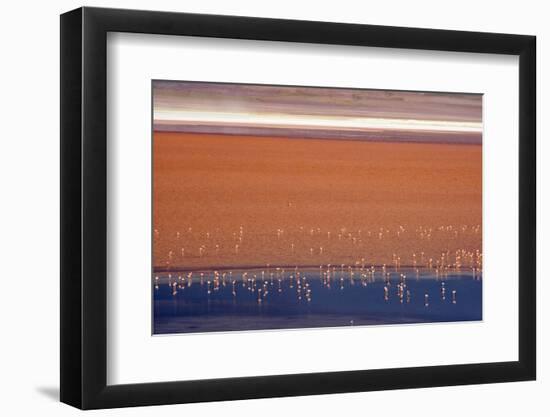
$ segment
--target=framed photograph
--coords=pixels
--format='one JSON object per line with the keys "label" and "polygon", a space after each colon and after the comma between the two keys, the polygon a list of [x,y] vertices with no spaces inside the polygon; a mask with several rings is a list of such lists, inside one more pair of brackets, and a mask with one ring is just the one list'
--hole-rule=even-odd
{"label": "framed photograph", "polygon": [[533,380],[536,374],[535,255],[536,240],[535,143],[535,37],[530,36],[242,17],[92,8],[81,8],[61,15],[61,401],[85,409]]}

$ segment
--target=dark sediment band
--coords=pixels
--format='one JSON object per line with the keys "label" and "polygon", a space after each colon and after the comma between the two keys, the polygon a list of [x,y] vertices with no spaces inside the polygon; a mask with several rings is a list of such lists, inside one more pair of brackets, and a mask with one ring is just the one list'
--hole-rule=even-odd
{"label": "dark sediment band", "polygon": [[154,128],[156,132],[188,133],[199,134],[210,134],[234,136],[278,137],[300,139],[322,139],[379,142],[402,142],[456,144],[473,144],[480,145],[482,141],[482,132],[474,132],[439,131],[423,130],[375,129],[322,129],[275,127],[229,126],[217,126],[194,124],[183,124],[179,125],[155,123]]}

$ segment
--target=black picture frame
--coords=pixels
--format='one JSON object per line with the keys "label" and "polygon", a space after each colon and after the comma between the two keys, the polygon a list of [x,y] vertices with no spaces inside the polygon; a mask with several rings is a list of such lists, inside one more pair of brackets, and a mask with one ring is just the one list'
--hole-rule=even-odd
{"label": "black picture frame", "polygon": [[[273,19],[96,8],[84,7],[61,15],[61,310],[61,401],[82,409],[89,409],[289,396],[533,380],[536,376],[536,111],[536,38],[532,36]],[[120,32],[345,45],[517,55],[519,60],[519,351],[518,361],[489,363],[249,377],[108,386],[106,382],[107,368],[107,180],[106,41],[108,32]]]}

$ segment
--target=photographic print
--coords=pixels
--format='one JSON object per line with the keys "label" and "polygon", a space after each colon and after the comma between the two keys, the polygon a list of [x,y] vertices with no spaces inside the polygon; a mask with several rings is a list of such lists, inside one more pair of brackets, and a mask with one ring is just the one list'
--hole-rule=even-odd
{"label": "photographic print", "polygon": [[482,320],[482,94],[429,92],[153,80],[152,85],[153,214],[152,241],[153,261],[151,283],[153,303],[153,334],[194,333],[470,321]]}

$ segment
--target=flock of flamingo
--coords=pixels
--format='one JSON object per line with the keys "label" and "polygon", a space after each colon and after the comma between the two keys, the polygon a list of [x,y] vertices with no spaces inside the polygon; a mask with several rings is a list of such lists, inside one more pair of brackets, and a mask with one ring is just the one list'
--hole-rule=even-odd
{"label": "flock of flamingo", "polygon": [[[372,260],[379,264],[436,267],[466,266],[481,267],[482,256],[478,248],[458,248],[464,235],[475,238],[474,242],[480,242],[481,227],[464,225],[460,227],[449,225],[435,228],[421,226],[410,231],[401,225],[394,229],[384,228],[363,231],[359,230],[353,231],[343,228],[336,231],[323,231],[319,228],[311,228],[307,230],[302,226],[297,230],[280,229],[247,235],[243,226],[234,231],[224,232],[217,228],[213,231],[199,232],[190,227],[185,232],[165,233],[172,236],[162,236],[158,229],[154,229],[154,247],[168,247],[165,253],[158,253],[155,249],[155,270],[175,270],[198,266],[227,265],[241,265],[250,263],[249,259],[258,259],[262,257],[282,258],[283,263],[313,265],[332,260],[336,265],[341,259],[345,264],[358,257],[363,265],[369,253],[376,253]],[[437,247],[447,246],[444,250],[423,249],[413,250],[406,254],[388,250],[380,257],[380,249],[390,244],[398,248],[403,240],[406,246],[431,247],[434,240],[438,242]],[[267,262],[255,262],[262,265]]]}
{"label": "flock of flamingo", "polygon": [[[310,282],[315,279],[320,279],[323,288],[344,290],[346,286],[351,287],[357,285],[365,287],[376,282],[383,282],[383,293],[384,301],[389,302],[392,289],[395,289],[395,295],[401,304],[410,302],[412,294],[407,285],[408,275],[398,267],[389,268],[383,264],[380,268],[372,266],[366,268],[348,265],[333,266],[328,264],[319,266],[319,272],[317,276],[311,269],[301,269],[296,266],[289,270],[280,267],[272,268],[267,264],[264,270],[235,271],[231,270],[221,271],[190,271],[178,273],[167,273],[161,280],[161,275],[156,274],[154,280],[154,287],[157,292],[164,281],[174,296],[195,284],[205,289],[207,297],[221,291],[230,289],[233,297],[237,297],[237,292],[241,289],[257,296],[257,301],[259,305],[267,298],[270,293],[281,293],[285,290],[295,290],[298,301],[312,302],[312,287]],[[433,277],[440,282],[440,296],[443,301],[447,299],[446,279],[455,272],[464,273],[464,269],[456,266],[451,269],[444,267],[433,268],[427,272],[427,268],[414,268],[413,278],[420,280],[422,275]],[[471,269],[472,280],[480,280],[482,275],[479,268],[475,267]],[[457,293],[453,288],[451,292],[451,302],[456,305]],[[426,291],[424,295],[424,306],[429,307],[429,295]]]}
{"label": "flock of flamingo", "polygon": [[[190,227],[184,231],[173,232],[168,240],[171,244],[164,258],[154,269],[154,287],[157,291],[160,285],[169,285],[173,296],[195,284],[201,285],[208,297],[222,291],[230,291],[234,298],[242,291],[252,294],[260,305],[274,294],[289,290],[295,291],[297,301],[311,302],[313,295],[312,280],[320,280],[322,288],[343,290],[348,286],[360,285],[365,286],[377,282],[382,283],[384,301],[388,302],[393,295],[402,303],[409,303],[413,295],[406,281],[428,277],[440,280],[439,297],[443,300],[449,299],[455,305],[458,297],[455,289],[447,291],[445,282],[450,274],[471,274],[473,280],[482,280],[482,254],[479,249],[461,248],[448,244],[454,248],[437,252],[419,249],[406,254],[393,251],[382,258],[378,255],[370,258],[358,252],[368,252],[370,246],[377,247],[386,240],[396,244],[402,239],[413,240],[421,247],[424,241],[427,248],[434,239],[443,242],[462,242],[465,235],[480,241],[480,225],[445,226],[433,227],[420,226],[409,230],[403,226],[352,231],[345,228],[324,231],[319,228],[300,227],[297,231],[279,228],[261,235],[248,236],[243,225],[227,234],[217,229],[201,232],[195,231]],[[278,258],[286,261],[273,264],[246,264],[256,259],[255,254],[267,249],[261,247],[262,242],[274,242]],[[427,292],[422,295],[425,307],[430,306],[430,296]],[[159,230],[154,229],[154,239],[162,238]],[[268,250],[274,251],[273,244]]]}

